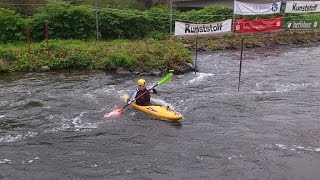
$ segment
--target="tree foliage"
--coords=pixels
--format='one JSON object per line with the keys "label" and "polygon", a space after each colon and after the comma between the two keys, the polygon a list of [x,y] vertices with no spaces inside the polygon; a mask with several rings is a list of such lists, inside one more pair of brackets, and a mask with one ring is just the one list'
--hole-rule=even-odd
{"label": "tree foliage", "polygon": [[52,3],[41,9],[39,13],[35,14],[32,18],[30,24],[34,39],[39,40],[44,39],[44,28],[47,22],[48,23],[50,38],[71,39],[89,39],[95,36],[95,17],[94,8],[87,6],[74,6],[62,3]]}
{"label": "tree foliage", "polygon": [[10,42],[19,41],[24,39],[24,35],[23,35],[25,31],[24,26],[25,28],[25,22],[23,18],[18,14],[17,14],[13,11],[0,8],[0,25],[1,23],[0,30],[0,42]]}

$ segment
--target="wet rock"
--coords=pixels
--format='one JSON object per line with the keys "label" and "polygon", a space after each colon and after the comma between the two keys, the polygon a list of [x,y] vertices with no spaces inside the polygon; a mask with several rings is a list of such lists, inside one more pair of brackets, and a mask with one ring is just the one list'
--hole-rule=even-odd
{"label": "wet rock", "polygon": [[48,66],[42,66],[41,69],[41,71],[50,71],[50,67]]}
{"label": "wet rock", "polygon": [[132,74],[137,75],[139,75],[141,71],[139,69],[135,69],[132,73]]}
{"label": "wet rock", "polygon": [[183,74],[187,72],[194,71],[195,71],[195,67],[190,63],[188,63],[184,62],[184,63],[177,64],[173,66],[173,71],[174,69],[175,74]]}
{"label": "wet rock", "polygon": [[186,64],[189,69],[187,70],[191,71],[194,71],[195,69],[195,67],[190,63],[186,63]]}
{"label": "wet rock", "polygon": [[148,76],[149,74],[150,73],[142,72],[138,75],[141,76]]}
{"label": "wet rock", "polygon": [[161,76],[161,72],[162,73],[160,70],[156,69],[152,70],[151,69],[150,75],[153,76]]}
{"label": "wet rock", "polygon": [[122,68],[120,68],[116,70],[116,74],[123,75],[130,75],[131,73],[131,72]]}

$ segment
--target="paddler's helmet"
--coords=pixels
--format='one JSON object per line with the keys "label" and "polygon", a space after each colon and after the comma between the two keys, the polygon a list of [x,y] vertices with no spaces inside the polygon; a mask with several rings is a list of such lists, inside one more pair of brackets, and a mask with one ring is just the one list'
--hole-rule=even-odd
{"label": "paddler's helmet", "polygon": [[146,81],[144,79],[140,79],[137,81],[137,85],[140,86],[145,86],[146,85]]}

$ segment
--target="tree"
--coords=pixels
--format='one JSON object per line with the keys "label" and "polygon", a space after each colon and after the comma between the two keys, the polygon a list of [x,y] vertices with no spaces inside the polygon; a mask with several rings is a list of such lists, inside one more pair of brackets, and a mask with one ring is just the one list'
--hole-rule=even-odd
{"label": "tree", "polygon": [[37,10],[39,7],[44,6],[47,4],[47,0],[2,0],[2,1],[0,4],[1,7],[7,8],[15,11],[23,15],[32,15],[37,12]]}

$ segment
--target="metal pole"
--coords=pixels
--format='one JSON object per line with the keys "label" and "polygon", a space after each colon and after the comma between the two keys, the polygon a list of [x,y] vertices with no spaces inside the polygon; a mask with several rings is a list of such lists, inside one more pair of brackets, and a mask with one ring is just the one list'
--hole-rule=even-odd
{"label": "metal pole", "polygon": [[239,92],[240,88],[241,74],[242,65],[243,53],[244,42],[244,38],[242,38],[241,43],[241,49],[240,62],[239,75],[238,90]]}
{"label": "metal pole", "polygon": [[98,42],[99,40],[99,27],[98,14],[98,9],[97,0],[95,1],[96,5],[96,31],[97,37],[96,38]]}
{"label": "metal pole", "polygon": [[172,33],[172,0],[170,0],[170,36]]}
{"label": "metal pole", "polygon": [[197,61],[198,47],[198,30],[196,30],[196,51],[195,64],[195,75],[197,71]]}

